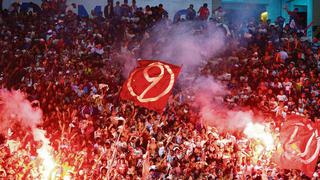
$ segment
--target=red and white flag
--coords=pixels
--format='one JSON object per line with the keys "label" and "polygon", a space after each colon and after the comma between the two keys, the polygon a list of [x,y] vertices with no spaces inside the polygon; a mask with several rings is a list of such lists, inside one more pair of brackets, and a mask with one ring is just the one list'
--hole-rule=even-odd
{"label": "red and white flag", "polygon": [[120,94],[120,98],[124,100],[129,100],[133,102],[137,105],[161,112],[164,108],[172,91],[174,85],[177,79],[181,69],[181,67],[163,62],[159,61],[149,60],[139,60],[138,63],[138,67],[134,69],[131,73],[129,77],[123,86]]}
{"label": "red and white flag", "polygon": [[283,169],[298,169],[304,172],[307,176],[312,177],[314,172],[320,150],[320,140],[318,126],[314,123],[306,119],[299,117],[295,116],[291,116],[283,125],[280,132],[280,141],[281,145],[275,154],[274,158],[279,167]]}

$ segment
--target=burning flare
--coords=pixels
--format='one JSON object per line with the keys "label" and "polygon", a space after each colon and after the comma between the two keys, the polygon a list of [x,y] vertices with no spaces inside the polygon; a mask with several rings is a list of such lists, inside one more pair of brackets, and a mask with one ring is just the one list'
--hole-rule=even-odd
{"label": "burning flare", "polygon": [[266,125],[258,123],[254,123],[250,122],[251,123],[248,123],[244,131],[244,134],[249,138],[254,139],[260,141],[265,148],[265,150],[270,151],[274,148],[274,139],[272,134],[268,129]]}
{"label": "burning flare", "polygon": [[41,141],[42,143],[41,149],[40,147],[37,151],[37,152],[39,156],[43,161],[42,162],[42,169],[43,167],[41,174],[42,174],[42,178],[40,179],[46,180],[51,179],[51,174],[55,167],[56,167],[56,163],[52,155],[51,156],[52,148],[50,145],[49,138],[48,140],[45,136],[45,132],[46,131],[35,128],[33,131],[34,137],[36,141]]}

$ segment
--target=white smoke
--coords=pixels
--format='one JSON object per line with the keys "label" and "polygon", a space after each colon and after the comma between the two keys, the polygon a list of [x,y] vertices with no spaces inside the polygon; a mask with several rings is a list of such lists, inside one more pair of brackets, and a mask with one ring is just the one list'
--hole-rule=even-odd
{"label": "white smoke", "polygon": [[31,104],[26,98],[24,94],[18,91],[9,91],[5,89],[1,89],[0,92],[0,122],[1,124],[0,129],[0,133],[4,133],[5,134],[8,129],[17,123],[21,125],[22,127],[27,128],[34,129],[38,126],[37,125],[41,123],[42,116],[42,112],[41,109],[37,108],[33,108]]}
{"label": "white smoke", "polygon": [[223,99],[229,92],[222,83],[215,80],[211,77],[199,77],[193,84],[192,90],[195,94],[194,97],[193,106],[198,109],[203,123],[208,125],[217,127],[220,131],[229,130],[235,130],[244,129],[248,123],[253,122],[254,118],[254,114],[250,111],[236,110],[231,110],[226,107],[223,103],[224,99]]}
{"label": "white smoke", "polygon": [[[141,55],[143,59],[159,59],[171,63],[178,65],[183,65],[183,72],[190,72],[195,70],[199,67],[207,60],[216,54],[220,51],[222,51],[225,45],[225,36],[223,32],[218,30],[213,24],[209,24],[205,25],[200,22],[187,22],[178,24],[170,25],[166,23],[161,23],[157,24],[149,34],[150,38],[146,40],[142,47],[143,51]],[[206,25],[206,28],[202,27]]]}
{"label": "white smoke", "polygon": [[135,59],[133,54],[130,52],[123,52],[116,56],[114,60],[118,63],[119,63],[122,68],[122,73],[121,75],[126,78],[129,77],[130,72],[136,67],[137,63],[136,59]]}

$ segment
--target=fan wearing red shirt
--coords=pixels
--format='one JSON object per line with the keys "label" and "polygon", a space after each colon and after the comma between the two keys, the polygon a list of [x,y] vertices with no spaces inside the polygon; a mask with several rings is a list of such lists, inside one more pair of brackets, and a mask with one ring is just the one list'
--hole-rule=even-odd
{"label": "fan wearing red shirt", "polygon": [[199,12],[198,10],[200,20],[207,20],[209,16],[210,13],[208,8],[208,4],[206,3],[202,4],[204,5],[199,9]]}

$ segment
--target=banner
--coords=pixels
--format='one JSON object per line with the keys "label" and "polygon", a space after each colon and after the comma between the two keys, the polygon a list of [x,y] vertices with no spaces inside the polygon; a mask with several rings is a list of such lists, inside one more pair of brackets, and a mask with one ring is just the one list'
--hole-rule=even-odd
{"label": "banner", "polygon": [[177,79],[181,69],[181,67],[163,62],[159,61],[147,60],[139,60],[137,68],[133,70],[129,77],[123,86],[120,94],[120,98],[124,100],[129,100],[133,102],[137,105],[161,112],[164,108],[172,91],[174,84]]}
{"label": "banner", "polygon": [[287,121],[282,125],[280,133],[280,141],[281,145],[276,152],[274,157],[276,162],[280,168],[285,169],[299,169],[303,171],[307,176],[312,177],[317,162],[320,149],[320,139],[318,130],[317,125],[309,120],[296,117],[289,117]]}

